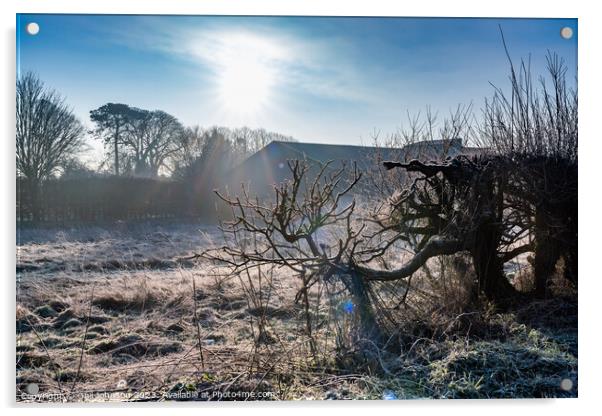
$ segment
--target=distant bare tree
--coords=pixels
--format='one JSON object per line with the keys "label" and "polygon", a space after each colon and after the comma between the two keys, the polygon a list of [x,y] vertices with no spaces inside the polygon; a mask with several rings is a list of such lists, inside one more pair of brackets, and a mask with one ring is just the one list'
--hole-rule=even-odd
{"label": "distant bare tree", "polygon": [[152,111],[134,109],[135,113],[128,125],[128,133],[124,139],[124,143],[134,160],[134,173],[139,176],[147,176],[154,177],[158,176],[159,170],[170,156],[178,152],[182,145],[181,139],[184,132],[184,128],[177,118],[163,111],[158,110]]}
{"label": "distant bare tree", "polygon": [[42,81],[34,73],[28,73],[18,79],[16,85],[16,148],[17,170],[18,174],[24,177],[30,187],[34,217],[38,217],[39,209],[40,186],[43,182],[54,174],[64,161],[70,158],[80,150],[83,144],[83,135],[84,129],[64,100],[58,93],[45,87]]}
{"label": "distant bare tree", "polygon": [[200,157],[206,139],[206,135],[202,128],[198,126],[186,127],[181,133],[178,140],[179,144],[176,151],[171,154],[168,159],[166,164],[173,177],[178,179],[182,179],[186,176],[186,172],[189,167],[192,166],[196,159]]}
{"label": "distant bare tree", "polygon": [[253,139],[254,135],[254,131],[247,127],[244,127],[232,130],[230,133],[234,156],[239,160],[243,160],[249,154],[254,153]]}

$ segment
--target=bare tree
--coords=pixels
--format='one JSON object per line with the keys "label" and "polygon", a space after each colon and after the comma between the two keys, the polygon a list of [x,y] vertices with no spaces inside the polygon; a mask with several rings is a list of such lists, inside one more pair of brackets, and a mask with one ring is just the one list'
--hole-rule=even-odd
{"label": "bare tree", "polygon": [[174,116],[160,110],[150,111],[129,106],[125,104],[118,104],[110,103],[90,112],[92,121],[96,124],[95,134],[103,140],[114,156],[115,174],[120,175],[120,160],[119,153],[122,152],[121,172],[131,170],[134,175],[156,177],[160,168],[167,165],[167,159],[177,152],[182,145],[184,128]]}
{"label": "bare tree", "polygon": [[23,176],[30,188],[34,218],[39,217],[39,209],[40,187],[43,182],[52,176],[63,163],[79,151],[83,144],[83,127],[58,93],[45,87],[42,81],[34,73],[28,73],[18,79],[16,85],[16,154],[18,175]]}
{"label": "bare tree", "polygon": [[509,188],[508,162],[502,158],[483,156],[468,157],[460,156],[442,163],[423,163],[416,160],[407,163],[385,162],[385,167],[389,169],[398,167],[418,174],[410,185],[392,200],[393,210],[377,222],[385,230],[394,230],[394,235],[411,235],[418,236],[417,250],[410,262],[398,269],[379,272],[371,270],[365,273],[367,278],[379,277],[392,280],[406,278],[415,272],[434,256],[449,255],[464,251],[471,254],[478,281],[477,288],[489,298],[501,303],[515,295],[515,291],[503,273],[503,264],[533,248],[528,243],[515,247],[527,230],[522,223],[515,221],[511,215],[505,198]]}
{"label": "bare tree", "polygon": [[[356,338],[375,340],[380,338],[380,331],[370,305],[370,290],[365,283],[364,275],[370,273],[365,267],[360,275],[354,258],[358,252],[363,225],[353,223],[353,216],[356,206],[355,201],[350,198],[350,193],[362,176],[355,167],[350,172],[345,165],[337,169],[331,167],[330,163],[320,166],[312,165],[299,161],[290,161],[288,165],[292,176],[291,181],[280,184],[275,190],[275,198],[272,202],[259,200],[249,195],[244,188],[241,196],[232,198],[218,193],[219,197],[232,207],[233,221],[224,223],[223,230],[229,238],[226,245],[203,253],[204,257],[230,264],[233,273],[247,273],[252,270],[272,265],[278,268],[285,267],[300,277],[302,284],[296,299],[305,303],[307,333],[312,334],[312,320],[309,315],[308,292],[314,285],[324,283],[342,284],[353,298],[354,312],[358,316]],[[310,348],[315,352],[315,345]]]}
{"label": "bare tree", "polygon": [[166,162],[166,166],[174,177],[178,179],[184,179],[187,175],[188,170],[200,156],[206,140],[206,135],[202,128],[198,126],[186,127],[182,132],[178,140],[179,144],[176,151],[171,154]]}
{"label": "bare tree", "polygon": [[[378,210],[365,216],[356,211],[356,201],[352,193],[362,176],[356,169],[332,168],[330,163],[318,166],[299,161],[290,161],[291,180],[276,186],[273,200],[261,200],[248,194],[244,188],[240,195],[232,197],[218,194],[232,209],[232,220],[225,222],[222,228],[227,237],[225,245],[205,252],[201,256],[230,266],[234,275],[284,268],[299,277],[301,283],[296,300],[303,302],[306,318],[306,334],[312,334],[316,324],[310,312],[308,292],[314,287],[329,286],[328,293],[348,292],[349,311],[355,315],[353,338],[358,345],[382,342],[398,322],[393,313],[407,298],[412,276],[426,266],[429,259],[459,253],[468,253],[472,258],[477,277],[475,299],[481,294],[503,306],[517,294],[503,272],[502,264],[533,248],[527,243],[516,246],[525,231],[509,215],[504,202],[507,178],[505,160],[488,157],[460,157],[441,163],[423,163],[415,160],[408,163],[385,162],[386,169],[403,168],[414,176],[410,184]],[[313,353],[316,349],[310,336],[310,347]]]}
{"label": "bare tree", "polygon": [[141,110],[142,116],[134,120],[135,126],[131,134],[126,142],[135,153],[135,174],[153,177],[158,176],[159,170],[165,163],[168,158],[179,150],[181,146],[181,140],[184,129],[180,122],[173,116],[160,110],[150,111]]}
{"label": "bare tree", "polygon": [[577,285],[577,255],[578,177],[577,173],[578,127],[578,106],[577,91],[567,85],[565,63],[556,55],[548,53],[547,60],[548,76],[539,78],[539,87],[533,82],[528,62],[521,61],[517,69],[508,56],[511,70],[509,94],[496,87],[494,96],[486,102],[480,138],[482,144],[488,147],[495,153],[513,161],[512,175],[510,183],[513,187],[511,194],[513,201],[512,207],[515,217],[522,218],[521,222],[528,224],[535,248],[534,270],[537,295],[545,296],[548,291],[548,286],[559,259],[564,259],[564,276]]}

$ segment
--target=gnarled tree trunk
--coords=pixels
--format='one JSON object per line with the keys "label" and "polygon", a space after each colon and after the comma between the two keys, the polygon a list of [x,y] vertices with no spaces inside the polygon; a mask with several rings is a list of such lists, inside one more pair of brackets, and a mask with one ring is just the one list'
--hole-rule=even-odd
{"label": "gnarled tree trunk", "polygon": [[474,244],[470,251],[473,259],[474,266],[478,280],[478,288],[488,299],[502,304],[515,294],[515,290],[506,277],[503,271],[503,264],[501,260],[497,255],[499,246],[500,234],[498,227],[490,221],[479,225],[475,233]]}
{"label": "gnarled tree trunk", "polygon": [[353,313],[359,318],[356,324],[356,335],[357,341],[368,340],[377,343],[382,339],[382,332],[375,318],[374,311],[369,298],[368,289],[368,283],[358,273],[352,272],[350,275],[350,281],[349,288],[353,299],[354,309]]}

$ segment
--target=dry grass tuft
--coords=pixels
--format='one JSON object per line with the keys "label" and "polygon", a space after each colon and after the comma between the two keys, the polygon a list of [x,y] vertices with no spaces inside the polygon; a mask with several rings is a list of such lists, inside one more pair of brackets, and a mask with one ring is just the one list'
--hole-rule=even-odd
{"label": "dry grass tuft", "polygon": [[93,305],[101,309],[110,313],[126,313],[130,312],[135,313],[162,308],[165,304],[169,306],[174,297],[174,292],[173,288],[158,281],[149,282],[147,279],[139,279],[139,282],[131,282],[125,290],[117,288],[109,288],[97,294],[92,301]]}

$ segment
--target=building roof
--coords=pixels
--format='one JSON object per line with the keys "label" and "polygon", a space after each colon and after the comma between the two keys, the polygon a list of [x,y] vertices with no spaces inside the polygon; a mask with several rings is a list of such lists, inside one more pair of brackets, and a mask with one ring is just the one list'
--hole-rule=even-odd
{"label": "building roof", "polygon": [[281,182],[290,178],[290,171],[287,164],[291,160],[304,160],[308,162],[321,164],[331,162],[331,168],[338,168],[345,164],[350,165],[355,163],[360,170],[365,171],[377,169],[381,162],[386,160],[405,161],[413,159],[435,160],[464,153],[470,148],[463,147],[460,139],[454,140],[438,140],[419,142],[399,148],[325,144],[315,143],[273,141],[238,165],[224,179],[224,185],[233,190],[239,190],[242,183],[249,184],[252,191],[259,193],[270,192],[273,185]]}

